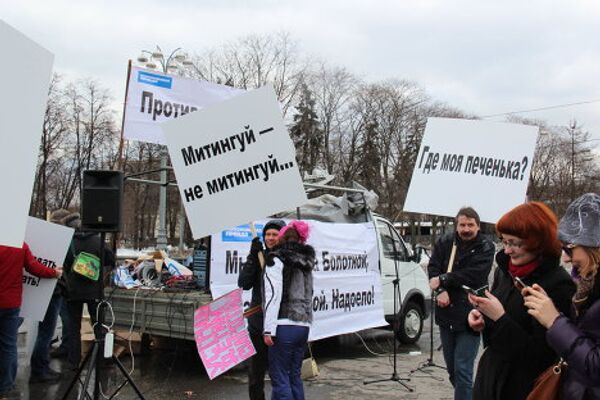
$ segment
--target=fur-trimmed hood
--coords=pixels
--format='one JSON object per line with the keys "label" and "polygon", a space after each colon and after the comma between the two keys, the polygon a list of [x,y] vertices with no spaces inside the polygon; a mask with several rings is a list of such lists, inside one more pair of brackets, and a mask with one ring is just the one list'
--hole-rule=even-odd
{"label": "fur-trimmed hood", "polygon": [[275,246],[269,253],[267,259],[267,265],[273,265],[273,258],[275,257],[279,258],[284,265],[290,267],[299,269],[303,271],[311,271],[315,265],[316,257],[315,251],[312,246],[295,242],[288,242]]}

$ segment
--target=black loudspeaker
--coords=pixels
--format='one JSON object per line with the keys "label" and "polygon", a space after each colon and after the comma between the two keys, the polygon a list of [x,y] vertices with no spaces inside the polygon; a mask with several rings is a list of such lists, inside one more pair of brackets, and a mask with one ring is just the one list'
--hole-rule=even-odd
{"label": "black loudspeaker", "polygon": [[122,220],[123,180],[123,175],[122,171],[101,170],[86,170],[83,174],[83,182],[81,206],[81,212],[82,230],[86,231],[117,232],[121,230]]}

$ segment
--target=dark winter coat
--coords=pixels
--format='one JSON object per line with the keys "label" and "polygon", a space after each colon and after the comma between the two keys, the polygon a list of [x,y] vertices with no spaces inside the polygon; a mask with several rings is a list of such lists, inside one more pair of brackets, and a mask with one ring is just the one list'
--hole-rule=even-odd
{"label": "dark winter coat", "polygon": [[[262,306],[262,275],[263,271],[260,265],[257,254],[250,252],[242,266],[238,280],[238,286],[246,290],[252,290],[252,294],[250,308],[257,306]],[[262,335],[264,318],[262,309],[248,317],[248,329],[251,334],[258,335]],[[263,251],[265,257],[268,255],[269,249]]]}
{"label": "dark winter coat", "polygon": [[598,274],[592,291],[584,307],[584,312],[573,321],[564,316],[559,317],[547,332],[546,337],[549,344],[568,364],[561,381],[563,400],[600,400],[600,274]]}
{"label": "dark winter coat", "polygon": [[[506,313],[495,322],[485,317],[485,328],[483,332],[484,352],[479,361],[473,392],[473,400],[518,400],[525,399],[533,388],[534,381],[543,371],[558,360],[558,356],[548,345],[545,339],[546,329],[531,316],[524,305],[524,298],[515,286],[508,270],[509,257],[501,251],[496,256],[498,267],[495,273],[491,292],[502,304]],[[575,291],[575,285],[566,270],[559,265],[559,257],[542,260],[539,266],[530,274],[521,280],[528,285],[538,284],[547,292],[559,311],[568,313],[571,303],[571,299]]]}
{"label": "dark winter coat", "polygon": [[[440,286],[448,292],[450,299],[450,305],[446,307],[436,306],[435,313],[436,323],[453,331],[463,331],[468,329],[467,322],[467,316],[472,308],[462,284],[477,289],[487,284],[489,274],[493,261],[495,248],[494,244],[479,233],[475,239],[465,242],[454,232],[443,236],[436,242],[428,268],[429,278],[440,277]],[[452,246],[456,239],[457,248],[452,272],[447,273]]]}
{"label": "dark winter coat", "polygon": [[[99,233],[77,231],[74,235],[64,263],[64,271],[61,284],[66,292],[65,296],[68,301],[88,301],[98,299],[100,295],[100,280],[105,274],[102,272],[98,281],[93,281],[73,271],[72,267],[75,259],[79,253],[84,252],[98,256],[102,261],[101,254],[101,239]],[[105,245],[104,252],[104,265],[103,272],[112,269],[115,263],[114,253]]]}

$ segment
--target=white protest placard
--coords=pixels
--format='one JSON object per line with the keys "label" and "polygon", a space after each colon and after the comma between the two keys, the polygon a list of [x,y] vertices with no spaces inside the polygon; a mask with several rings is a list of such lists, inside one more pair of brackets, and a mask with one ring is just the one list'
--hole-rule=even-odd
{"label": "white protest placard", "polygon": [[166,142],[159,124],[197,110],[241,94],[246,91],[225,85],[180,77],[132,66],[128,81],[123,134],[125,138],[154,143],[165,144]]}
{"label": "white protest placard", "polygon": [[[54,268],[58,265],[63,265],[65,258],[67,254],[74,231],[74,229],[35,218],[29,217],[27,221],[27,227],[25,241],[29,246],[32,253],[41,263],[49,267]],[[56,279],[46,279],[36,277],[25,271],[23,273],[23,298],[20,313],[21,317],[28,318],[39,321],[43,320],[51,297],[57,281]]]}
{"label": "white protest placard", "polygon": [[200,238],[233,226],[284,210],[292,209],[306,202],[306,197],[298,168],[295,162],[295,149],[282,120],[279,104],[272,87],[264,87],[243,94],[208,108],[162,124],[179,188],[194,238]]}
{"label": "white protest placard", "polygon": [[[310,224],[309,244],[314,247],[318,263],[313,273],[313,322],[310,332],[310,341],[375,327],[387,325],[384,316],[382,287],[379,272],[379,256],[375,228],[373,223],[346,224],[338,223],[328,223],[311,220],[304,220]],[[248,224],[232,228],[211,236],[211,278],[210,287],[213,297],[218,297],[235,289],[241,268],[249,252],[252,237]],[[251,290],[244,293],[244,308],[250,307]],[[256,230],[260,233],[267,220],[255,221]]]}
{"label": "white protest placard", "polygon": [[482,222],[495,223],[505,213],[515,206],[524,202],[532,166],[538,133],[538,127],[515,124],[458,119],[429,118],[417,158],[403,211],[454,217],[460,208],[470,205],[479,213]]}
{"label": "white protest placard", "polygon": [[0,51],[7,57],[0,65],[0,75],[3,79],[0,100],[0,147],[4,150],[0,160],[0,176],[6,190],[0,209],[0,220],[2,224],[0,231],[0,244],[21,248],[24,238],[41,137],[43,121],[52,69],[53,57],[51,53],[0,19]]}

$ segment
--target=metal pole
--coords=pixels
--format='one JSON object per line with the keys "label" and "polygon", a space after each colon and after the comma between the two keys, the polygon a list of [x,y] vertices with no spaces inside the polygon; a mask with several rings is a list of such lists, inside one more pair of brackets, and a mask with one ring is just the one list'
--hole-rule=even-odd
{"label": "metal pole", "polygon": [[160,166],[161,166],[160,179],[161,184],[159,188],[159,225],[157,237],[157,247],[159,250],[163,250],[167,248],[166,225],[166,205],[167,189],[167,158],[168,156],[166,148],[163,148],[161,155]]}
{"label": "metal pole", "polygon": [[[159,200],[158,212],[159,216],[159,223],[157,237],[157,248],[161,250],[165,250],[167,246],[166,217],[168,176],[167,163],[168,152],[166,146],[162,148],[160,163],[161,168],[160,175]],[[156,46],[161,55],[158,57],[164,74],[168,74],[171,61],[176,61],[175,54],[182,49],[179,47],[172,51],[168,58],[165,58],[160,47]],[[142,53],[149,53],[151,58],[154,58],[153,53],[146,50],[142,50]]]}
{"label": "metal pole", "polygon": [[575,197],[575,133],[576,125],[574,121],[570,125],[571,145],[571,168],[570,197],[570,201],[574,201]]}
{"label": "metal pole", "polygon": [[185,214],[183,202],[181,202],[179,216],[179,249],[182,255],[183,253],[184,246],[185,224],[185,217],[184,212]]}

